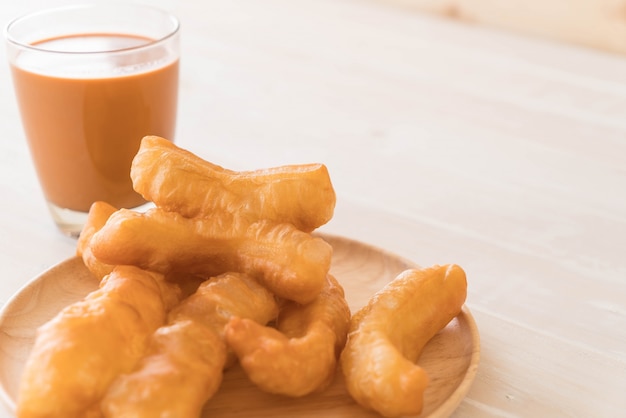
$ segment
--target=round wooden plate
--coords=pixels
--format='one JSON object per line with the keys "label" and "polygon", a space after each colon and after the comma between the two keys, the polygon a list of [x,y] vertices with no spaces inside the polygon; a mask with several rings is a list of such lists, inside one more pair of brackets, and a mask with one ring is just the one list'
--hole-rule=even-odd
{"label": "round wooden plate", "polygon": [[[47,321],[65,306],[79,300],[97,287],[97,282],[78,258],[72,258],[58,264],[34,279],[19,291],[5,306],[0,314],[0,395],[10,409],[14,410],[20,375],[34,340],[37,327]],[[379,415],[357,405],[346,391],[340,370],[338,370],[334,383],[324,392],[294,399],[263,393],[252,384],[237,365],[226,371],[220,391],[207,403],[203,415],[209,417],[315,417],[326,414],[336,417],[375,417]],[[470,311],[466,308],[428,343],[418,362],[429,374],[431,382],[425,393],[425,407],[420,417],[447,417],[455,410],[468,391],[477,371],[480,347],[478,331]],[[322,236],[335,248],[331,271],[343,286],[352,312],[366,304],[370,297],[403,270],[416,264],[377,248],[345,238],[323,234]]]}

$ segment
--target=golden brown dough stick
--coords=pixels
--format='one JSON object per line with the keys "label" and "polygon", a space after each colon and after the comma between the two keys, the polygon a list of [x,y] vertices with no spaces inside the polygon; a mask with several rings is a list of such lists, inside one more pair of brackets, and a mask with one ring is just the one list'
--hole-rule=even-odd
{"label": "golden brown dough stick", "polygon": [[52,319],[38,329],[35,342],[26,364],[19,388],[17,407],[17,418],[61,417],[68,418],[82,418],[93,412],[110,384],[120,373],[130,371],[145,352],[150,335],[164,323],[170,299],[164,301],[163,292],[176,292],[160,275],[147,272],[131,266],[117,266],[112,273],[103,279],[100,288],[87,295],[84,299],[65,308]]}
{"label": "golden brown dough stick", "polygon": [[419,414],[423,407],[423,394],[429,380],[425,371],[415,363],[427,342],[460,312],[466,297],[466,275],[458,265],[443,265],[421,270],[411,269],[400,274],[370,299],[369,303],[352,317],[348,340],[341,356],[341,363],[347,388],[352,397],[361,405],[374,410],[386,417]]}
{"label": "golden brown dough stick", "polygon": [[203,406],[217,390],[221,382],[224,368],[229,363],[226,345],[223,340],[223,328],[232,314],[265,324],[276,317],[278,309],[273,295],[248,276],[236,273],[228,273],[202,283],[196,292],[184,301],[170,313],[168,325],[162,327],[154,334],[148,355],[141,361],[138,368],[130,374],[121,375],[111,386],[102,403],[102,411],[106,417],[145,418],[162,417],[199,417]]}
{"label": "golden brown dough stick", "polygon": [[186,273],[211,276],[230,271],[239,271],[252,275],[277,296],[302,303],[308,303],[318,295],[322,288],[331,263],[332,247],[322,239],[301,231],[290,224],[277,224],[267,221],[258,221],[251,224],[241,218],[226,214],[208,219],[188,219],[179,214],[155,208],[143,213],[122,209],[111,216],[104,227],[93,236],[91,243],[93,254],[101,261],[109,264],[136,265],[147,270],[156,271],[169,275],[173,273]]}
{"label": "golden brown dough stick", "polygon": [[336,197],[326,166],[319,164],[292,165],[252,171],[231,171],[206,161],[188,151],[178,147],[170,141],[156,136],[148,136],[143,139],[139,150],[132,163],[131,176],[135,190],[146,199],[167,210],[180,213],[186,217],[207,217],[216,212],[226,211],[248,217],[252,220],[267,219],[280,223],[285,222],[292,223],[299,229],[309,232],[326,223],[332,218],[336,201]]}
{"label": "golden brown dough stick", "polygon": [[92,253],[90,244],[92,236],[103,227],[110,216],[117,211],[117,208],[105,202],[97,201],[92,204],[89,211],[88,217],[79,237],[77,241],[77,248],[76,255],[82,258],[84,264],[97,279],[101,280],[113,270],[114,266],[100,262]]}
{"label": "golden brown dough stick", "polygon": [[243,368],[252,382],[267,392],[296,397],[325,389],[333,381],[338,356],[345,343],[350,319],[350,311],[342,288],[335,278],[329,275],[326,287],[314,301],[306,305],[288,302],[281,308],[277,322],[277,329],[264,326],[244,318],[234,317],[228,323],[225,334],[228,345],[235,351]]}

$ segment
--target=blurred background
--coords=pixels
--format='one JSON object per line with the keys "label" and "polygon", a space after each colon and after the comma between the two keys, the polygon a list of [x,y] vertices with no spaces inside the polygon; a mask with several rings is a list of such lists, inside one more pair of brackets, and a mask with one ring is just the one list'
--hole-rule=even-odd
{"label": "blurred background", "polygon": [[533,36],[537,36],[617,53],[626,53],[626,0],[539,0],[535,1],[521,0],[372,0],[391,3],[420,12],[428,12],[471,23],[499,28]]}
{"label": "blurred background", "polygon": [[[621,54],[626,53],[626,0],[441,0],[336,0],[340,2],[368,2],[394,6],[418,13],[426,13],[467,23],[506,30],[521,34],[555,40]],[[18,2],[3,2],[0,9],[11,10],[22,12],[53,5],[79,3],[79,0],[27,0]],[[168,10],[175,10],[185,2],[180,0],[145,0],[140,2],[157,5]],[[105,2],[112,0],[91,0]],[[210,5],[210,0],[205,3]]]}

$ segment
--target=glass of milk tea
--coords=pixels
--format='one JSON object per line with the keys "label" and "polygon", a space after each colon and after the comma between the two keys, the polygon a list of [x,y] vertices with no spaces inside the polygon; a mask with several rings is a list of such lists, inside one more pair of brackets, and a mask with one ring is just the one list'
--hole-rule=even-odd
{"label": "glass of milk tea", "polygon": [[176,124],[180,50],[179,45],[180,23],[174,16],[157,8],[129,3],[111,3],[79,5],[40,11],[14,19],[5,29],[8,58],[24,131],[43,194],[56,225],[65,234],[76,237],[80,234],[92,202],[105,201],[118,208],[139,208],[147,202],[133,190],[130,174],[131,163],[144,136],[156,135],[173,140]]}

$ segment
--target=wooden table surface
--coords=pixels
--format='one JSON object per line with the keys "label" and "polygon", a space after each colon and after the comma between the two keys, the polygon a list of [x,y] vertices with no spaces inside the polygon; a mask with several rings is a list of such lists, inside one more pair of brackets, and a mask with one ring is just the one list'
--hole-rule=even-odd
{"label": "wooden table surface", "polygon": [[[481,360],[476,379],[454,417],[619,417],[626,411],[626,99],[626,57],[443,20],[373,0],[154,0],[148,2],[175,12],[182,21],[182,73],[177,143],[206,159],[232,169],[252,169],[292,163],[323,162],[328,166],[338,197],[335,217],[321,230],[378,246],[424,266],[440,263],[458,263],[468,272],[468,304],[481,334]],[[0,305],[45,269],[73,255],[76,242],[58,233],[45,207],[22,130],[6,59],[0,69]],[[0,5],[0,22],[4,25],[13,17],[49,2],[41,0],[24,0]],[[0,418],[11,416],[1,408]]]}

